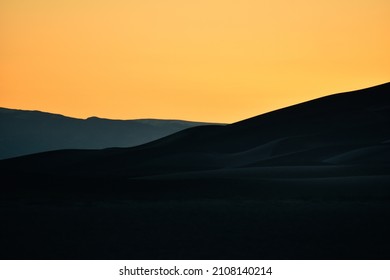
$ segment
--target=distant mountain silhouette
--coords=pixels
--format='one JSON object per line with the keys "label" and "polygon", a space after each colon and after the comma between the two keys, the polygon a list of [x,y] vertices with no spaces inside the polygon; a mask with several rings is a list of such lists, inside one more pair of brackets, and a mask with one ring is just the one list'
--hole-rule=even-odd
{"label": "distant mountain silhouette", "polygon": [[[193,127],[145,144],[130,148],[111,148],[99,150],[64,150],[41,153],[0,161],[0,174],[6,184],[1,188],[5,212],[0,222],[6,230],[0,233],[0,238],[11,240],[0,254],[4,258],[175,259],[389,259],[390,181],[390,82],[371,88],[328,96],[278,110],[225,126],[211,125]],[[22,252],[15,251],[13,244],[17,243],[24,248]],[[35,228],[26,235],[22,228]]]}
{"label": "distant mountain silhouette", "polygon": [[66,149],[100,149],[110,147],[130,147],[146,143],[179,131],[187,128],[205,124],[206,123],[175,120],[144,119],[132,120],[113,120],[94,117],[86,119],[79,119],[67,117],[61,115],[35,111],[16,110],[3,108],[0,108],[0,159],[53,150]]}

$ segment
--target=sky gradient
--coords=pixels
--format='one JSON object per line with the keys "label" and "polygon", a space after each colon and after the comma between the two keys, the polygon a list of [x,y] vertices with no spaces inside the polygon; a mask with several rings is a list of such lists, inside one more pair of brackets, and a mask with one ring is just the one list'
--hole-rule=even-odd
{"label": "sky gradient", "polygon": [[0,0],[0,107],[39,110],[83,118],[94,116],[119,119],[152,118],[223,122],[233,122],[279,108],[325,95],[362,88],[390,81],[390,0],[337,0],[317,1],[301,0],[293,1],[271,0],[164,0],[113,0],[109,1],[93,0]]}

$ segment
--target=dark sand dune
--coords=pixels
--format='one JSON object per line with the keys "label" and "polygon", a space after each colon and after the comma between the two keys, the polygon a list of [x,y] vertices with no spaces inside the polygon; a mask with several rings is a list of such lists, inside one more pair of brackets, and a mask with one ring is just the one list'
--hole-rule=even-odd
{"label": "dark sand dune", "polygon": [[0,221],[4,226],[0,238],[9,241],[0,254],[2,258],[94,258],[177,259],[181,258],[258,259],[390,259],[389,224],[390,210],[390,83],[382,85],[358,91],[332,95],[272,112],[226,126],[207,125],[187,129],[155,141],[132,148],[114,148],[99,150],[64,150],[48,152],[0,161],[1,176],[6,183],[1,187],[3,216]]}
{"label": "dark sand dune", "polygon": [[359,164],[357,163],[363,164],[367,164],[374,163],[372,164],[384,163],[388,163],[390,158],[390,145],[381,145],[371,146],[360,148],[337,155],[330,158],[326,159],[326,162],[337,164]]}
{"label": "dark sand dune", "polygon": [[[172,172],[185,169],[209,169],[222,168],[238,164],[244,166],[254,164],[259,165],[263,160],[265,165],[292,164],[327,164],[327,159],[357,150],[379,145],[385,150],[390,143],[386,143],[390,136],[390,108],[385,105],[390,103],[390,83],[359,91],[333,95],[300,104],[226,126],[201,126],[188,129],[147,144],[132,148],[92,151],[61,151],[29,156],[6,161],[6,166],[18,165],[41,169],[55,169],[58,163],[58,172],[64,165],[76,172],[83,169],[83,173],[105,170],[104,175],[120,176],[122,171],[131,178],[133,170],[138,170],[141,166],[145,173],[158,173],[161,168],[165,174],[172,165]],[[29,164],[37,160],[40,165]]]}

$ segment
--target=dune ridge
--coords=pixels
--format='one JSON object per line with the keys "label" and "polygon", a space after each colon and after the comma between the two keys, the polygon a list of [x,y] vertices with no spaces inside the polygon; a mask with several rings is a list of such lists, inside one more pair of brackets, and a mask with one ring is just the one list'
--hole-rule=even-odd
{"label": "dune ridge", "polygon": [[136,147],[93,150],[59,150],[19,157],[0,161],[0,173],[5,183],[1,187],[1,206],[4,213],[0,218],[3,229],[0,233],[0,238],[10,241],[0,250],[0,258],[25,258],[98,259],[390,259],[389,225],[390,210],[390,83],[366,89],[332,95],[268,113],[225,126],[211,125],[193,127]]}

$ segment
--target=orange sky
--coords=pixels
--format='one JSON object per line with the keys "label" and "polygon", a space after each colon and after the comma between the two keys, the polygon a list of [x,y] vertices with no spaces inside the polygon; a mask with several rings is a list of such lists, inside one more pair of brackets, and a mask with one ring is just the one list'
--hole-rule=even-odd
{"label": "orange sky", "polygon": [[82,118],[93,116],[124,119],[141,118],[170,118],[206,121],[233,122],[275,109],[328,94],[361,88],[390,81],[390,0],[384,0],[295,0],[163,0],[0,0],[0,107],[41,110]]}

